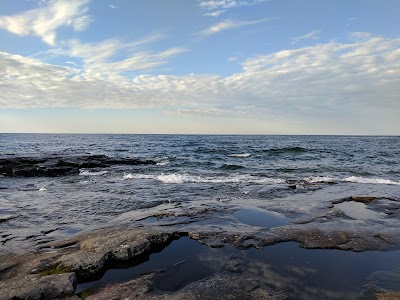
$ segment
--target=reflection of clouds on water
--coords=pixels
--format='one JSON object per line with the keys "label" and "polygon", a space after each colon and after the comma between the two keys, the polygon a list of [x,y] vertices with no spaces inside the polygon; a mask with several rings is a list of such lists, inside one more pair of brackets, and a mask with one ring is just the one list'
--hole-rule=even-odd
{"label": "reflection of clouds on water", "polygon": [[289,266],[288,269],[288,271],[292,272],[297,275],[303,277],[311,275],[309,274],[314,274],[318,271],[312,268],[307,268],[295,266]]}
{"label": "reflection of clouds on water", "polygon": [[317,276],[318,270],[313,268],[288,265],[281,265],[279,271],[276,271],[274,267],[271,265],[261,261],[253,260],[246,267],[245,273],[258,278],[264,283],[277,291],[285,291],[293,297],[297,299],[353,299],[358,293],[342,291],[335,291],[322,288],[314,287],[313,284],[318,285],[318,282],[312,283],[312,276]]}
{"label": "reflection of clouds on water", "polygon": [[211,266],[217,271],[221,269],[226,263],[230,258],[232,256],[232,252],[226,252],[222,250],[224,249],[218,248],[210,248],[206,246],[204,246],[204,251],[201,252],[197,257],[201,262]]}
{"label": "reflection of clouds on water", "polygon": [[[286,289],[289,287],[295,287],[299,281],[296,276],[291,276],[283,275],[275,271],[271,265],[261,261],[254,260],[250,262],[246,267],[246,273],[248,273],[252,276],[258,277],[262,280],[267,284],[274,287],[274,288],[279,290]],[[286,269],[286,267],[282,267],[282,269]]]}
{"label": "reflection of clouds on water", "polygon": [[345,202],[334,205],[336,206],[334,207],[342,211],[348,216],[354,219],[363,220],[371,219],[374,220],[379,220],[386,216],[386,214],[378,212],[376,212],[370,209],[368,209],[364,203],[354,202],[355,201],[351,201],[349,202]]}

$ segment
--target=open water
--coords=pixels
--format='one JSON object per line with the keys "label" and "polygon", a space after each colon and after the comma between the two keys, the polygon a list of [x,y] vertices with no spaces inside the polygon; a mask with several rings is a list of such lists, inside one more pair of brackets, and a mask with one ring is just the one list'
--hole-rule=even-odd
{"label": "open water", "polygon": [[[111,159],[125,159],[154,160],[154,165],[124,165],[114,164],[108,167],[80,169],[77,174],[54,177],[10,177],[0,173],[0,254],[6,252],[22,253],[38,249],[46,243],[98,228],[119,225],[148,226],[171,226],[172,230],[207,230],[207,226],[234,231],[238,228],[269,228],[293,224],[303,224],[313,220],[328,222],[324,216],[335,210],[343,212],[341,219],[331,219],[332,226],[344,226],[348,229],[369,228],[399,228],[399,221],[383,212],[395,212],[400,196],[400,137],[338,136],[219,136],[191,135],[95,135],[43,134],[0,134],[0,159],[56,157],[62,159],[94,155],[105,155]],[[399,266],[399,251],[354,253],[336,250],[304,250],[292,242],[267,247],[262,250],[252,249],[243,252],[227,244],[222,250],[209,248],[187,238],[180,238],[160,253],[152,254],[147,263],[108,270],[100,280],[78,285],[76,293],[102,283],[125,281],[161,268],[167,268],[166,274],[159,278],[156,285],[160,290],[173,291],[216,272],[232,254],[242,256],[245,273],[256,275],[276,290],[284,290],[292,299],[353,299],[359,294],[369,275],[377,271],[388,271]],[[382,197],[390,204],[383,211],[375,211],[360,202],[334,202],[351,196],[369,196]],[[204,257],[213,258],[211,263],[205,262]]]}

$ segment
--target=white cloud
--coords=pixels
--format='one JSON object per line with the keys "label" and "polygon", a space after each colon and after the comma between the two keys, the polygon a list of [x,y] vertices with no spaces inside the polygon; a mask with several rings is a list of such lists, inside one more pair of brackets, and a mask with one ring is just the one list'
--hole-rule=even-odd
{"label": "white cloud", "polygon": [[229,110],[214,108],[210,107],[212,108],[196,108],[180,109],[168,111],[166,113],[171,115],[180,116],[190,116],[201,115],[218,116],[222,116],[227,114]]}
{"label": "white cloud", "polygon": [[[72,57],[80,58],[83,62],[85,75],[89,76],[103,77],[112,74],[120,74],[121,72],[142,70],[156,67],[165,63],[167,59],[188,50],[176,47],[167,49],[163,51],[155,53],[143,50],[143,46],[158,40],[163,37],[160,35],[155,35],[131,42],[125,42],[115,39],[107,40],[100,43],[95,43],[91,44],[85,43],[83,44],[76,40],[73,40],[66,43],[66,50],[62,53]],[[123,59],[119,57],[127,57]]]}
{"label": "white cloud", "polygon": [[203,16],[206,16],[217,17],[221,15],[226,11],[224,10],[217,10],[215,11],[203,14]]}
{"label": "white cloud", "polygon": [[201,31],[197,34],[200,37],[205,37],[219,33],[219,32],[228,30],[256,24],[264,23],[273,20],[270,18],[264,18],[266,19],[262,19],[250,21],[240,21],[228,20],[222,21],[211,26]]}
{"label": "white cloud", "polygon": [[314,30],[306,34],[292,38],[292,44],[296,44],[303,40],[312,39],[310,40],[315,40],[319,39],[318,33],[319,35],[320,31],[321,30]]}
{"label": "white cloud", "polygon": [[86,15],[85,16],[81,16],[76,18],[69,22],[72,26],[74,31],[77,32],[83,31],[87,29],[92,21],[92,19],[90,16]]}
{"label": "white cloud", "polygon": [[[136,54],[120,61],[108,61],[118,49],[129,49],[115,41],[109,41],[101,45],[75,45],[76,56],[82,57],[85,62],[83,69],[63,67],[47,64],[35,59],[0,52],[0,107],[7,108],[36,107],[128,108],[162,108],[176,115],[192,115],[199,114],[225,116],[235,111],[250,118],[271,119],[274,115],[286,122],[300,122],[308,118],[314,118],[314,124],[320,125],[330,120],[333,126],[357,126],[365,131],[372,126],[386,126],[390,124],[395,128],[400,128],[400,101],[400,38],[394,39],[373,37],[367,40],[349,43],[329,43],[289,50],[281,51],[248,59],[242,65],[242,71],[227,77],[213,75],[195,76],[149,75],[127,76],[122,72],[128,68],[137,68],[159,63],[180,51],[173,48],[159,53],[146,53]],[[107,72],[109,68],[114,68],[115,72]]]}
{"label": "white cloud", "polygon": [[253,1],[247,0],[198,0],[198,6],[204,10],[208,11],[210,11],[202,15],[205,16],[217,17],[225,13],[227,9],[228,10],[236,7],[245,6],[250,6],[258,4],[265,2],[270,0],[251,0]]}
{"label": "white cloud", "polygon": [[199,0],[198,2],[199,6],[203,9],[210,10],[227,9],[242,6],[249,6],[259,4],[266,1],[267,0],[255,0],[251,1],[247,0],[248,1],[240,0]]}
{"label": "white cloud", "polygon": [[40,4],[47,4],[47,6],[31,10],[12,16],[0,16],[0,27],[18,35],[24,36],[29,35],[35,35],[41,38],[47,44],[54,46],[56,42],[56,32],[59,27],[66,26],[70,26],[76,31],[81,31],[87,28],[91,20],[89,16],[85,15],[87,11],[87,5],[90,0],[58,0],[56,1],[40,2]]}

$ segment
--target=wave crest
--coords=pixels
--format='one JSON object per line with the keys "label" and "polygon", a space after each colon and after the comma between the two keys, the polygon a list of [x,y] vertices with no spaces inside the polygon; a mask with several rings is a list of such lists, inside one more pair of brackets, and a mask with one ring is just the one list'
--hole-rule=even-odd
{"label": "wave crest", "polygon": [[233,154],[227,155],[230,157],[245,158],[249,157],[252,155],[249,153],[241,153],[237,154]]}
{"label": "wave crest", "polygon": [[375,184],[383,184],[396,185],[400,185],[400,181],[393,181],[388,179],[374,178],[369,178],[353,176],[351,176],[344,179],[343,180],[343,181],[350,182],[358,183]]}
{"label": "wave crest", "polygon": [[105,174],[109,172],[107,171],[101,171],[93,172],[83,169],[81,169],[79,175],[82,176],[100,176]]}

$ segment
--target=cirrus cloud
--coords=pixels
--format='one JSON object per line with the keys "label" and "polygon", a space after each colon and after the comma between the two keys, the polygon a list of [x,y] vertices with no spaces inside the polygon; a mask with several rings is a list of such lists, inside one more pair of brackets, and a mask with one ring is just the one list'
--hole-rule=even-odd
{"label": "cirrus cloud", "polygon": [[228,20],[222,21],[211,26],[201,31],[197,34],[200,37],[205,37],[216,34],[223,31],[239,28],[246,26],[259,24],[272,21],[275,18],[263,18],[265,19],[261,19],[249,21],[244,21]]}

